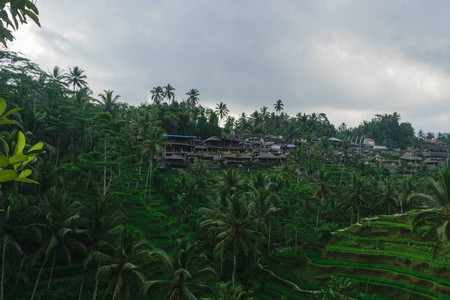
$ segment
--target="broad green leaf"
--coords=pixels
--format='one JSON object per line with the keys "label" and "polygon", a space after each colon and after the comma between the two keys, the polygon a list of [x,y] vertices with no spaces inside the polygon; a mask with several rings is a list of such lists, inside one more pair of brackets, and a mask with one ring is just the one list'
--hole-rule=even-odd
{"label": "broad green leaf", "polygon": [[20,155],[15,155],[9,158],[9,161],[11,165],[15,165],[28,160],[29,158],[29,157],[23,154],[18,154]]}
{"label": "broad green leaf", "polygon": [[5,102],[4,98],[0,98],[0,116],[3,115],[4,111],[5,113],[6,107],[6,100]]}
{"label": "broad green leaf", "polygon": [[39,183],[31,179],[27,178],[15,178],[14,181],[16,181],[28,183],[33,183],[37,184]]}
{"label": "broad green leaf", "polygon": [[17,143],[14,150],[14,156],[18,155],[23,153],[23,150],[25,146],[25,138],[24,134],[20,131],[18,132]]}
{"label": "broad green leaf", "polygon": [[13,170],[2,170],[4,171],[0,171],[0,182],[4,182],[11,181],[17,178],[17,172]]}
{"label": "broad green leaf", "polygon": [[9,156],[9,150],[10,152],[9,147],[9,146],[7,142],[2,138],[0,139],[2,140],[5,150],[6,157],[7,156]]}
{"label": "broad green leaf", "polygon": [[9,124],[13,124],[13,121],[12,121],[8,119],[0,119],[0,124],[3,125]]}
{"label": "broad green leaf", "polygon": [[10,164],[9,160],[6,156],[2,155],[0,155],[0,168],[3,168]]}
{"label": "broad green leaf", "polygon": [[1,117],[2,119],[16,112],[23,110],[22,108],[16,108],[14,109],[13,109],[9,111],[2,116]]}
{"label": "broad green leaf", "polygon": [[23,171],[22,171],[16,179],[16,180],[18,179],[22,179],[27,177],[32,174],[32,170],[28,169],[27,169]]}
{"label": "broad green leaf", "polygon": [[44,143],[40,142],[36,144],[29,149],[29,151],[37,150],[41,150],[43,148],[43,144]]}

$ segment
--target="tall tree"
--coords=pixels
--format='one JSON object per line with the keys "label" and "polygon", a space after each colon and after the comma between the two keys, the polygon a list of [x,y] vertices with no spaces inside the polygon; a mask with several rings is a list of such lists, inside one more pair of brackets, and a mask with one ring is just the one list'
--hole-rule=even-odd
{"label": "tall tree", "polygon": [[218,254],[223,253],[227,251],[231,251],[233,258],[233,266],[232,277],[233,287],[236,287],[236,280],[237,262],[239,254],[243,254],[246,256],[251,252],[257,254],[261,252],[255,247],[254,242],[258,241],[265,240],[261,233],[255,230],[262,220],[253,218],[252,212],[253,210],[253,204],[247,202],[244,194],[236,194],[226,199],[226,205],[224,211],[219,211],[213,216],[202,222],[202,226],[209,227],[209,231],[213,233],[217,233],[218,242],[215,248]]}
{"label": "tall tree", "polygon": [[161,127],[155,126],[150,129],[149,133],[144,137],[145,139],[143,143],[142,153],[148,156],[149,161],[149,165],[147,173],[146,188],[145,188],[143,201],[146,202],[147,186],[149,193],[149,199],[151,195],[151,186],[153,167],[153,159],[161,153],[165,151],[164,147],[168,144],[166,140],[166,133]]}
{"label": "tall tree", "polygon": [[104,90],[104,92],[105,93],[97,95],[99,96],[101,100],[96,100],[96,102],[100,104],[102,108],[103,111],[109,113],[114,117],[116,114],[118,106],[118,99],[121,97],[118,95],[113,96],[114,91],[110,90]]}
{"label": "tall tree", "polygon": [[54,67],[52,70],[48,75],[47,73],[48,80],[49,82],[62,85],[64,86],[68,86],[69,85],[66,81],[66,75],[64,74],[64,70],[62,69],[58,66],[54,66]]}
{"label": "tall tree", "polygon": [[174,94],[175,89],[174,86],[173,88],[169,82],[167,85],[163,87],[164,91],[163,96],[168,99],[169,106],[171,100],[175,100],[175,92]]}
{"label": "tall tree", "polygon": [[150,259],[150,253],[149,246],[142,238],[140,233],[134,229],[130,229],[126,226],[117,229],[115,234],[117,238],[111,253],[106,253],[96,252],[97,259],[104,261],[106,264],[100,267],[97,273],[97,278],[108,278],[110,282],[105,293],[105,297],[112,291],[112,299],[134,299],[145,283],[145,278],[139,266]]}
{"label": "tall tree", "polygon": [[87,76],[83,74],[85,70],[83,70],[77,66],[74,66],[73,69],[69,67],[69,73],[67,76],[67,83],[73,87],[73,91],[76,88],[80,89],[86,87],[88,85],[85,79],[87,79]]}
{"label": "tall tree", "polygon": [[222,120],[228,115],[229,111],[225,103],[221,102],[218,104],[217,104],[215,112],[217,113],[220,119],[221,120]]}
{"label": "tall tree", "polygon": [[153,89],[149,92],[152,94],[151,98],[155,104],[159,104],[163,101],[164,97],[164,92],[161,86],[156,86],[158,87],[153,87]]}
{"label": "tall tree", "polygon": [[276,112],[276,113],[280,113],[283,109],[284,108],[284,104],[283,104],[281,99],[279,99],[279,101],[278,99],[274,105],[274,108]]}
{"label": "tall tree", "polygon": [[167,279],[147,281],[144,287],[144,294],[148,294],[154,287],[159,286],[162,288],[166,287],[168,291],[166,299],[195,299],[194,294],[196,290],[211,290],[206,283],[211,280],[216,278],[216,272],[210,267],[205,267],[207,264],[207,257],[203,254],[198,254],[194,243],[189,242],[186,238],[178,241],[171,257],[163,250],[152,251],[151,255],[157,259],[161,266],[160,270],[164,270],[165,276]]}
{"label": "tall tree", "polygon": [[195,107],[199,101],[200,92],[196,89],[191,89],[185,94],[189,96],[187,99],[188,105],[191,107]]}

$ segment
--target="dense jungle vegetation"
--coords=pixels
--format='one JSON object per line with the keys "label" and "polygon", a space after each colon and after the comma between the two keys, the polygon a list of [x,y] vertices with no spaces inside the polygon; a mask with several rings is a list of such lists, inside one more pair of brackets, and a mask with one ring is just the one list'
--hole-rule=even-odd
{"label": "dense jungle vegetation", "polygon": [[[286,115],[281,100],[276,101],[273,108],[263,107],[248,116],[243,112],[238,119],[228,116],[227,104],[220,102],[215,109],[202,107],[198,89],[187,90],[185,100],[179,101],[171,84],[151,89],[152,104],[144,103],[137,107],[121,102],[112,89],[95,96],[89,88],[87,76],[79,66],[70,67],[68,73],[57,66],[47,73],[27,59],[7,51],[0,51],[0,57],[0,152],[0,236],[1,258],[0,299],[309,299],[384,299],[388,297],[404,299],[447,299],[450,289],[448,253],[450,196],[450,172],[448,168],[438,170],[423,164],[410,176],[405,176],[402,167],[393,175],[378,160],[366,161],[351,145],[352,138],[373,137],[393,147],[421,150],[426,138],[435,138],[433,133],[415,133],[411,123],[402,123],[398,113],[377,115],[356,128],[349,128],[343,123],[337,128],[321,113]],[[162,154],[167,143],[165,133],[197,136],[204,139],[214,135],[224,137],[234,133],[234,137],[280,135],[298,147],[289,153],[287,163],[239,168],[211,167],[209,163],[199,159],[184,171],[159,169],[156,158]],[[29,1],[22,1],[27,12],[27,16],[37,22],[37,8]],[[1,44],[13,39],[12,32],[1,27]],[[328,141],[333,135],[344,139],[344,143],[337,145]],[[449,135],[439,133],[437,139],[448,145]],[[398,156],[379,153],[386,160],[398,161]],[[23,21],[22,9],[12,16]]]}
{"label": "dense jungle vegetation", "polygon": [[[2,250],[1,299],[134,298],[163,299],[244,299],[252,297],[258,299],[331,297],[332,292],[370,298],[356,292],[352,282],[359,279],[351,277],[329,277],[307,272],[307,257],[321,263],[319,249],[332,238],[330,233],[372,216],[402,213],[427,205],[442,209],[420,213],[413,225],[419,227],[424,219],[437,218],[437,233],[431,237],[428,248],[439,256],[439,243],[448,240],[446,217],[449,197],[444,192],[450,182],[447,168],[442,173],[423,164],[412,177],[401,173],[392,174],[380,164],[364,162],[347,140],[338,146],[328,141],[325,137],[350,135],[341,127],[336,130],[323,114],[299,114],[292,118],[282,112],[282,101],[277,101],[271,114],[265,106],[248,117],[243,114],[237,121],[228,116],[222,129],[218,122],[227,116],[226,104],[220,103],[215,110],[201,106],[197,89],[188,91],[186,100],[178,102],[170,85],[152,89],[153,104],[144,103],[137,107],[119,102],[119,96],[109,89],[95,98],[90,91],[82,68],[74,67],[66,74],[57,66],[48,74],[28,60],[9,52],[1,52],[0,89],[2,116],[2,153],[0,230]],[[288,156],[288,163],[246,168],[210,168],[207,162],[199,160],[183,172],[160,169],[153,157],[161,155],[166,142],[164,133],[194,135],[206,138],[211,135],[227,136],[231,130],[238,136],[280,134],[300,146]],[[420,147],[425,138],[396,139],[394,131],[405,127],[414,132],[408,123],[399,123],[399,114],[377,116],[352,131],[369,133],[372,124],[394,143]],[[291,279],[299,269],[308,275],[300,279]],[[295,291],[302,282],[300,289],[314,291],[309,294]],[[282,265],[270,261],[281,255]],[[296,268],[282,271],[283,263]],[[274,246],[281,247],[282,252],[273,253]],[[319,137],[325,138],[323,142],[313,142]],[[391,221],[391,227],[400,226]]]}

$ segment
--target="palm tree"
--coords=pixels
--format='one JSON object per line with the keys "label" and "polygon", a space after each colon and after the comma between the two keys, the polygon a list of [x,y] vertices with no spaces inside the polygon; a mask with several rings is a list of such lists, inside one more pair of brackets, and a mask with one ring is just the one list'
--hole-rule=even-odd
{"label": "palm tree", "polygon": [[153,87],[153,89],[149,92],[152,94],[151,98],[155,104],[159,104],[163,101],[164,97],[164,92],[161,86],[156,86],[158,87]]}
{"label": "palm tree", "polygon": [[228,115],[229,111],[225,103],[221,102],[218,104],[217,104],[215,112],[217,113],[220,119],[221,120],[222,120]]}
{"label": "palm tree", "polygon": [[65,86],[68,86],[68,84],[66,81],[65,83],[66,77],[65,73],[64,75],[64,70],[62,69],[58,66],[54,66],[54,67],[52,70],[47,76],[49,78],[49,82],[54,83]]}
{"label": "palm tree", "polygon": [[431,209],[425,210],[415,215],[412,220],[412,230],[415,230],[419,226],[427,222],[431,223],[431,227],[426,234],[434,233],[437,235],[438,241],[450,241],[450,171],[448,167],[446,167],[440,170],[440,177],[436,180],[429,178],[425,180],[425,193],[415,193],[411,195],[411,199],[426,200],[432,207]]}
{"label": "palm tree", "polygon": [[65,192],[52,189],[50,196],[41,198],[40,208],[41,217],[46,219],[34,225],[44,230],[44,241],[36,256],[39,256],[43,253],[45,258],[43,262],[37,277],[36,282],[31,299],[33,299],[44,267],[51,253],[53,253],[53,257],[51,269],[47,287],[48,290],[50,285],[57,252],[58,249],[64,254],[69,262],[71,261],[71,254],[74,249],[85,252],[85,248],[83,244],[76,239],[77,235],[84,233],[85,231],[80,229],[76,222],[80,217],[80,213],[82,206],[79,202],[70,200]]}
{"label": "palm tree", "polygon": [[360,218],[360,209],[363,205],[365,201],[371,197],[371,193],[369,184],[362,178],[354,173],[352,173],[352,178],[347,190],[346,194],[351,206],[352,213],[351,214],[351,224],[353,224],[353,218],[355,207],[357,208],[357,221],[359,224]]}
{"label": "palm tree", "polygon": [[182,240],[178,240],[176,248],[173,254],[170,257],[165,251],[161,250],[151,252],[152,256],[156,258],[162,266],[161,270],[165,270],[167,279],[147,281],[144,286],[144,295],[148,294],[155,286],[167,287],[168,291],[166,299],[172,299],[175,297],[178,299],[196,299],[194,295],[195,290],[209,290],[210,288],[207,284],[208,281],[216,278],[217,274],[211,267],[204,267],[208,262],[207,257],[203,254],[197,254],[195,245],[191,243],[186,238]]}
{"label": "palm tree", "polygon": [[189,106],[194,108],[199,101],[200,92],[196,89],[191,89],[185,94],[189,96],[187,100]]}
{"label": "palm tree", "polygon": [[112,291],[112,299],[134,299],[136,294],[141,290],[145,283],[145,278],[140,270],[139,265],[149,260],[150,254],[149,246],[141,236],[140,232],[134,229],[130,229],[126,226],[115,229],[115,234],[118,238],[115,242],[112,253],[102,253],[98,251],[95,253],[94,258],[106,263],[98,269],[96,278],[109,278],[110,282],[105,293],[105,297]]}
{"label": "palm tree", "polygon": [[279,101],[278,99],[274,105],[274,108],[277,113],[279,113],[283,110],[284,104],[283,104],[281,99],[279,99]]}
{"label": "palm tree", "polygon": [[320,209],[324,204],[325,199],[329,197],[332,193],[331,187],[328,183],[328,173],[322,170],[318,170],[320,171],[313,177],[312,176],[313,184],[312,182],[313,186],[314,193],[313,197],[320,199],[320,204],[319,202],[318,207],[316,221],[316,227],[315,231],[317,234],[319,220],[320,210]]}
{"label": "palm tree", "polygon": [[100,100],[96,100],[96,102],[100,104],[102,106],[102,110],[105,112],[110,113],[113,117],[116,115],[118,104],[118,99],[121,97],[118,95],[113,96],[114,91],[110,90],[104,90],[104,94],[99,94],[98,96],[102,99]]}
{"label": "palm tree", "polygon": [[243,187],[244,183],[243,177],[242,176],[240,172],[236,169],[228,168],[227,170],[223,171],[223,173],[221,177],[220,176],[217,183],[217,187],[223,192],[227,195],[231,195],[238,190]]}
{"label": "palm tree", "polygon": [[87,79],[87,76],[82,74],[85,72],[80,68],[78,66],[74,66],[72,70],[69,66],[69,73],[66,77],[67,82],[68,84],[73,86],[74,91],[76,87],[80,89],[81,88],[87,87],[87,82],[84,80]]}
{"label": "palm tree", "polygon": [[175,91],[175,88],[170,85],[170,83],[167,84],[167,85],[163,87],[164,91],[163,96],[168,99],[169,104],[170,106],[170,101],[175,99],[175,93],[172,91]]}
{"label": "palm tree", "polygon": [[219,282],[217,285],[217,291],[214,296],[206,298],[204,299],[207,300],[225,300],[223,299],[230,300],[253,300],[254,298],[249,296],[249,294],[245,291],[243,286],[239,284],[235,287],[233,288],[231,282]]}
{"label": "palm tree", "polygon": [[381,201],[378,203],[382,206],[388,207],[387,208],[387,214],[391,215],[390,214],[395,211],[396,207],[398,207],[398,200],[396,196],[397,196],[394,189],[395,187],[394,183],[391,177],[388,176],[381,180],[379,187],[380,187],[380,197]]}
{"label": "palm tree", "polygon": [[[96,260],[95,264],[91,264],[95,260],[94,257],[98,258],[97,252],[106,252],[114,247],[111,238],[112,234],[117,232],[121,226],[120,224],[124,223],[125,217],[118,211],[113,212],[111,207],[106,200],[98,199],[93,205],[89,205],[83,212],[85,216],[88,238],[86,245],[88,248],[88,254],[84,262],[85,273],[83,275],[82,283],[80,288],[79,297],[80,300],[82,299],[83,289],[87,274],[91,271],[95,270],[97,272],[101,265],[101,260]],[[99,282],[99,278],[97,278],[95,285],[93,299],[96,299]]]}
{"label": "palm tree", "polygon": [[143,143],[142,154],[147,155],[149,160],[149,165],[147,173],[146,186],[145,188],[143,201],[146,202],[147,186],[149,193],[149,199],[151,195],[151,183],[152,177],[153,161],[156,156],[165,151],[164,147],[168,144],[166,134],[166,132],[160,126],[155,126],[150,129],[148,134],[144,137],[145,139]]}
{"label": "palm tree", "polygon": [[[0,203],[0,223],[1,267],[0,295],[0,299],[4,300],[4,290],[6,278],[6,271],[7,267],[11,270],[15,269],[13,264],[12,266],[12,254],[7,254],[11,252],[16,255],[22,255],[23,253],[19,239],[26,237],[25,231],[33,230],[36,228],[28,227],[30,218],[34,218],[33,209],[23,197],[6,197]],[[38,233],[34,232],[30,235],[38,235]]]}
{"label": "palm tree", "polygon": [[224,253],[231,250],[233,257],[233,266],[232,277],[233,287],[236,287],[236,280],[237,260],[240,253],[246,256],[251,252],[257,254],[261,254],[254,244],[257,240],[265,240],[261,233],[255,230],[262,220],[253,218],[252,214],[253,208],[253,204],[246,201],[244,194],[235,194],[226,199],[226,206],[224,211],[217,211],[216,215],[203,221],[202,226],[209,227],[209,231],[215,234],[218,242],[215,248],[217,254]]}

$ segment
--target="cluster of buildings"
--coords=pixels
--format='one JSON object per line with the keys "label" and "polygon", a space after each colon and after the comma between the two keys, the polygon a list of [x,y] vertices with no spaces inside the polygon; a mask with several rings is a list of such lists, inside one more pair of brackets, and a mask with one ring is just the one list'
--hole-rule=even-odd
{"label": "cluster of buildings", "polygon": [[285,162],[286,158],[285,154],[289,146],[284,143],[281,137],[272,136],[265,140],[255,137],[244,140],[234,139],[222,139],[216,136],[211,137],[205,140],[201,140],[194,136],[171,135],[167,135],[167,139],[169,143],[165,148],[165,152],[164,156],[161,160],[162,165],[171,168],[181,168],[200,159],[208,161],[213,161],[224,165],[233,166],[246,166],[252,164],[280,163]]}
{"label": "cluster of buildings", "polygon": [[[194,136],[172,135],[166,135],[169,143],[165,148],[164,156],[160,160],[161,165],[166,168],[183,168],[190,164],[194,163],[198,160],[210,161],[216,163],[212,165],[237,166],[242,166],[282,163],[286,161],[286,154],[297,146],[285,142],[281,136],[270,136],[264,140],[257,137],[243,139],[211,137],[205,140],[201,140]],[[385,145],[377,145],[373,139],[365,139],[357,144],[353,142],[352,146],[360,152],[366,160],[377,159],[380,163],[393,171],[403,162],[412,166],[408,169],[415,169],[419,164],[424,163],[433,166],[442,166],[448,164],[448,154],[446,149],[434,141],[430,141],[424,145],[421,151],[394,149],[390,149]],[[379,150],[387,153],[391,153],[400,155],[397,161],[388,163],[373,150]],[[334,144],[339,144],[344,141],[333,137],[328,140]],[[316,142],[320,142],[319,138]]]}

